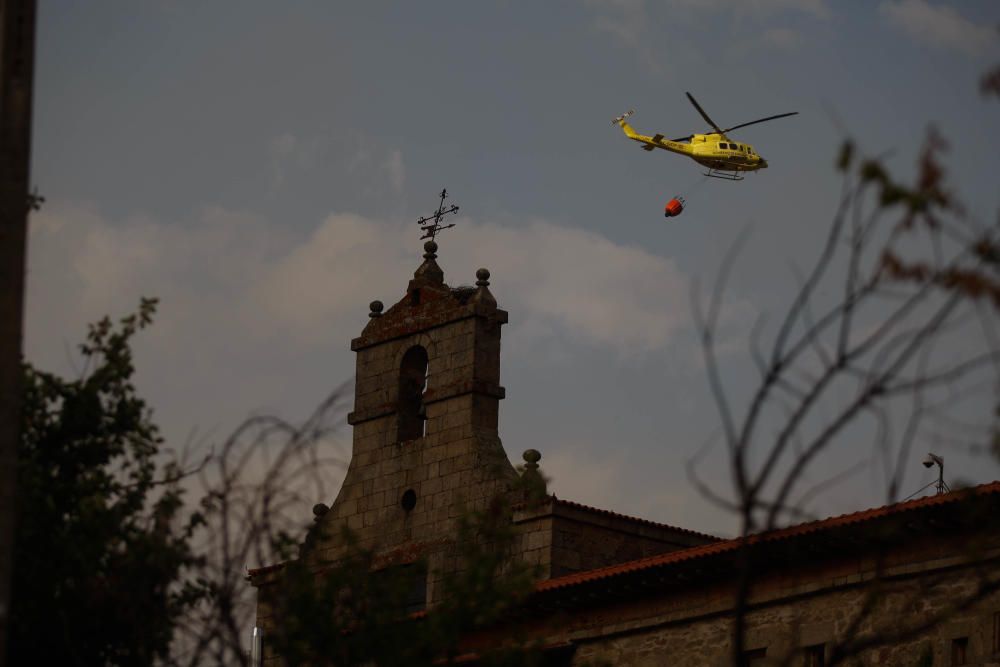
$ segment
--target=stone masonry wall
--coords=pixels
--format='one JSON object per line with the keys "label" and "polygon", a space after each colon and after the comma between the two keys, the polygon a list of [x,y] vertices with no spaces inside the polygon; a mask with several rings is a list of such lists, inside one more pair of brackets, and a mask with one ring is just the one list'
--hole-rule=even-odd
{"label": "stone masonry wall", "polygon": [[546,579],[607,566],[715,541],[714,537],[551,498],[535,506],[519,508],[514,514],[514,522],[519,531],[514,546],[515,557],[532,564],[540,565],[542,578]]}
{"label": "stone masonry wall", "polygon": [[[730,618],[721,614],[688,622],[679,622],[582,643],[572,664],[605,664],[650,667],[668,665],[699,667],[730,667]],[[787,663],[782,660],[798,648],[822,645],[827,653],[831,641],[844,635],[853,617],[866,601],[866,591],[858,586],[816,594],[804,599],[793,599],[752,611],[747,618],[747,649],[765,649],[765,656],[753,667],[785,664],[803,665],[803,658]],[[1000,595],[995,594],[970,608],[958,612],[938,627],[912,638],[864,651],[853,665],[923,666],[926,652],[931,654],[933,666],[951,665],[951,642],[958,638],[968,638],[968,665],[1000,665],[1000,655],[993,650],[995,614],[1000,613]],[[916,580],[881,599],[874,610],[875,623],[866,624],[866,631],[878,623],[886,632],[894,629],[893,619],[912,619],[914,614],[929,614],[942,609],[957,595],[968,593],[974,586],[972,577],[964,576],[937,588],[929,595],[923,594]]]}
{"label": "stone masonry wall", "polygon": [[[765,658],[751,664],[757,667],[804,664],[801,654],[788,664],[782,660],[803,647],[822,645],[828,653],[831,642],[846,635],[855,616],[874,599],[874,606],[854,636],[887,635],[905,624],[928,620],[941,613],[945,620],[931,629],[864,651],[853,664],[894,666],[951,665],[952,641],[966,639],[969,665],[1000,665],[1000,636],[996,635],[1000,617],[1000,592],[994,590],[976,603],[956,611],[952,606],[976,590],[983,572],[997,580],[999,550],[994,546],[986,566],[971,567],[962,564],[970,553],[954,545],[912,544],[886,569],[887,583],[873,598],[869,584],[874,572],[873,558],[836,559],[828,565],[802,567],[757,578],[753,584],[752,609],[747,616],[747,650],[765,649]],[[730,637],[734,586],[730,581],[713,584],[561,615],[549,640],[572,641],[578,646],[573,665],[601,664],[647,666],[730,667]]]}
{"label": "stone masonry wall", "polygon": [[[339,538],[341,525],[353,531],[361,546],[387,554],[403,550],[405,558],[428,557],[429,563],[428,603],[433,603],[438,582],[453,565],[447,546],[457,533],[457,519],[469,511],[482,508],[494,497],[507,493],[516,474],[503,449],[498,433],[498,404],[504,393],[500,383],[500,331],[508,316],[497,307],[482,278],[478,290],[454,291],[437,278],[432,258],[420,268],[405,297],[380,317],[375,317],[351,346],[357,353],[355,408],[349,419],[354,427],[353,455],[339,494],[318,525],[319,538],[307,556],[318,561],[335,561],[343,551]],[[422,402],[426,417],[424,436],[399,441],[400,377],[404,355],[417,345],[427,353],[427,377]]]}
{"label": "stone masonry wall", "polygon": [[[483,508],[496,496],[508,493],[516,474],[505,453],[498,435],[498,406],[505,393],[499,383],[501,326],[508,320],[506,312],[498,308],[487,287],[488,271],[477,271],[477,288],[450,289],[435,261],[436,245],[428,242],[424,261],[408,286],[406,295],[382,315],[382,303],[373,302],[369,324],[351,346],[357,353],[354,409],[348,419],[353,426],[352,456],[339,495],[320,518],[301,555],[317,568],[342,556],[341,528],[349,528],[362,548],[372,549],[386,563],[407,563],[422,557],[428,559],[427,604],[434,604],[441,580],[457,566],[454,550],[458,519],[469,511]],[[416,345],[425,349],[427,361],[426,386],[420,400],[424,417],[424,435],[399,441],[399,414],[404,408],[399,396],[404,355]],[[267,589],[278,581],[275,572],[255,575],[254,583],[259,587],[257,623],[267,635],[277,622],[267,604]],[[280,664],[277,658],[266,653],[266,664]]]}
{"label": "stone masonry wall", "polygon": [[659,526],[625,517],[615,517],[571,507],[558,506],[553,528],[552,545],[553,577],[589,570],[711,542],[712,538],[665,526]]}

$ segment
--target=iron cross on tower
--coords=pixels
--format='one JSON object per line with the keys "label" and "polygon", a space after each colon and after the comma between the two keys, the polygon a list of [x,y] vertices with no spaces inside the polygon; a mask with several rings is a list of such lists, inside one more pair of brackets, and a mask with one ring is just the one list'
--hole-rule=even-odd
{"label": "iron cross on tower", "polygon": [[455,224],[441,225],[441,220],[446,214],[455,213],[460,209],[457,205],[453,205],[449,208],[445,210],[444,203],[447,196],[447,192],[444,188],[440,194],[441,201],[437,210],[432,215],[420,218],[417,222],[421,227],[423,234],[421,239],[429,239],[433,242],[436,235],[441,231],[455,226]]}

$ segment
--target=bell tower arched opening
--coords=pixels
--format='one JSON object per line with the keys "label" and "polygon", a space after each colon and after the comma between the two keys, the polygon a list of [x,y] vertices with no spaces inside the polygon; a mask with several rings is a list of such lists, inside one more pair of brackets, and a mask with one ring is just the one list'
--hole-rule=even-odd
{"label": "bell tower arched opening", "polygon": [[426,349],[419,345],[410,348],[403,356],[400,366],[397,415],[398,419],[397,441],[411,440],[425,436],[426,412],[423,401],[427,383],[428,357]]}

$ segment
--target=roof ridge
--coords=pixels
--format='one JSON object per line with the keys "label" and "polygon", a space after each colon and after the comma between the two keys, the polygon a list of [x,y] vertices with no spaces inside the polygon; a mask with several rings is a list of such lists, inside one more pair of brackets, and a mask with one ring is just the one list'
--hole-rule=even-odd
{"label": "roof ridge", "polygon": [[553,494],[551,498],[556,503],[595,513],[658,527],[666,528],[688,534],[710,539],[717,542],[726,539],[715,536],[690,529],[648,519],[620,513],[615,511],[583,504],[575,501],[560,499]]}
{"label": "roof ridge", "polygon": [[891,504],[763,532],[651,556],[613,565],[575,573],[539,582],[535,588],[537,592],[553,590],[650,568],[731,551],[744,543],[751,544],[776,541],[796,536],[847,525],[852,525],[921,508],[954,503],[969,497],[1000,493],[1000,480],[941,494]]}

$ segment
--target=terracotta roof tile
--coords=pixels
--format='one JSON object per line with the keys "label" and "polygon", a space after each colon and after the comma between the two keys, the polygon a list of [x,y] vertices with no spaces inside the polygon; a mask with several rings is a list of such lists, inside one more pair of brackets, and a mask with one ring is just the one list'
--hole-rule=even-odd
{"label": "terracotta roof tile", "polygon": [[647,519],[626,515],[609,510],[593,507],[576,502],[557,498],[554,494],[551,497],[556,504],[592,513],[660,528],[663,528],[698,537],[717,542],[723,539],[719,537],[696,531],[667,524],[652,521]]}
{"label": "terracotta roof tile", "polygon": [[264,566],[257,568],[247,568],[247,578],[249,579],[283,569],[287,562],[280,562],[280,563]]}
{"label": "terracotta roof tile", "polygon": [[763,533],[754,534],[746,538],[737,538],[649,557],[543,581],[535,586],[538,593],[562,589],[590,582],[671,565],[734,551],[744,544],[759,544],[776,542],[799,536],[827,531],[840,527],[854,525],[923,508],[948,505],[972,496],[986,496],[1000,494],[1000,480],[990,483],[945,494],[931,496],[792,526]]}

